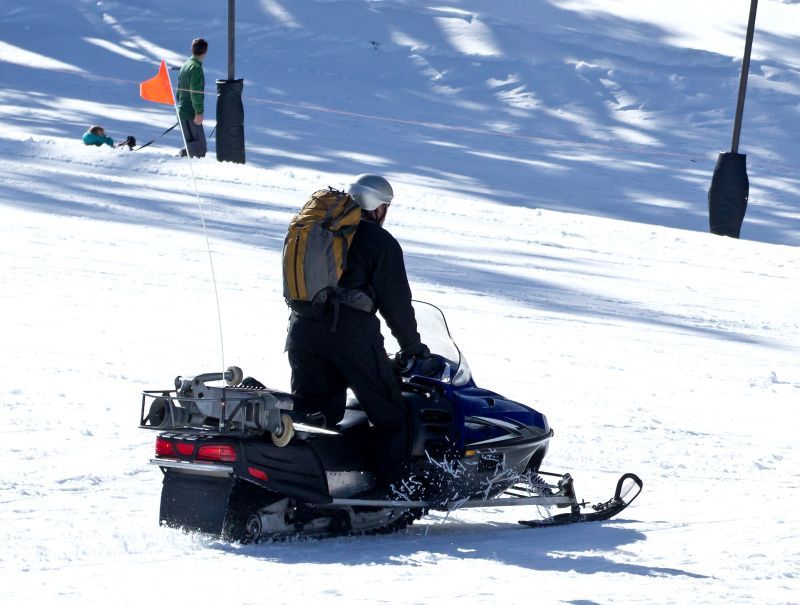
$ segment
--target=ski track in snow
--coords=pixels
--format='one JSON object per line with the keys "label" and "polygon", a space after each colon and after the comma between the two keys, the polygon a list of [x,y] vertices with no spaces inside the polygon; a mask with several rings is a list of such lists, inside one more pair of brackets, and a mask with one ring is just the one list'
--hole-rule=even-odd
{"label": "ski track in snow", "polygon": [[[241,7],[241,68],[253,97],[298,99],[351,111],[490,128],[551,139],[551,143],[430,129],[247,103],[248,165],[238,167],[203,158],[196,165],[220,289],[227,360],[278,389],[289,386],[289,369],[283,351],[287,313],[281,296],[280,251],[287,221],[315,187],[345,184],[358,171],[386,170],[399,194],[386,224],[403,244],[415,297],[441,305],[479,383],[544,411],[556,432],[544,466],[573,474],[579,498],[607,499],[619,473],[633,471],[644,479],[644,493],[617,520],[595,525],[529,531],[515,522],[537,511],[484,510],[433,516],[396,535],[240,546],[157,527],[161,473],[147,465],[155,434],[136,428],[141,389],[170,385],[175,374],[217,369],[219,358],[216,312],[200,223],[185,161],[173,157],[174,137],[134,154],[84,147],[77,141],[87,125],[100,121],[119,139],[132,128],[142,143],[169,125],[169,113],[135,100],[135,88],[87,79],[81,73],[149,78],[162,48],[179,57],[187,29],[159,3],[83,2],[67,15],[49,0],[30,7],[0,3],[4,23],[0,50],[0,298],[5,317],[0,362],[8,370],[0,388],[0,431],[7,457],[0,479],[0,574],[8,603],[139,603],[144,600],[251,603],[426,603],[458,598],[480,603],[797,603],[800,592],[800,456],[795,445],[800,391],[800,267],[795,140],[782,125],[797,122],[798,62],[787,24],[800,22],[797,3],[762,2],[746,121],[753,187],[742,242],[706,235],[705,197],[716,147],[726,145],[735,93],[738,20],[683,22],[658,3],[609,0],[534,3],[510,1],[491,8],[472,0],[446,5],[271,0]],[[223,70],[224,19],[204,5],[195,16],[210,29],[209,82]],[[253,57],[260,43],[268,45],[265,71]]]}

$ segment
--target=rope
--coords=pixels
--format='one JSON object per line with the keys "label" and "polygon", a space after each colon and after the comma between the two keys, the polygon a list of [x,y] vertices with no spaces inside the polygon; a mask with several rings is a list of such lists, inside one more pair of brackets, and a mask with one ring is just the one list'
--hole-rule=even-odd
{"label": "rope", "polygon": [[143,144],[132,151],[137,151],[146,147],[147,147],[153,143],[158,139],[162,137],[174,129],[180,124],[177,122],[167,129],[157,137],[147,143]]}
{"label": "rope", "polygon": [[[225,363],[224,342],[220,303],[218,289],[213,260],[203,206],[201,200],[194,171],[192,158],[189,152],[187,139],[183,128],[180,129],[186,152],[186,156],[188,160],[196,199],[202,224],[207,250],[217,310],[221,360],[221,370],[224,376],[225,368]],[[180,115],[177,103],[173,104],[179,124],[180,122]]]}
{"label": "rope", "polygon": [[[555,145],[566,147],[602,150],[609,149],[626,152],[630,152],[634,147],[646,150],[646,155],[672,158],[687,161],[687,154],[654,149],[650,146],[633,142],[618,145],[609,143],[579,142],[572,139],[551,137],[542,137],[443,123],[348,111],[299,101],[295,102],[276,101],[247,95],[245,100],[259,104],[284,107],[351,117],[426,128],[442,131],[463,132],[495,137],[503,137],[529,141],[540,144]],[[140,82],[126,79],[87,73],[82,73],[56,68],[47,71],[62,73],[67,75],[131,85],[138,87]],[[772,158],[763,158],[763,163],[773,167],[795,168],[788,164]],[[189,92],[205,92],[175,87],[174,91]],[[688,159],[692,163],[696,163],[697,159]]]}
{"label": "rope", "polygon": [[[564,147],[596,149],[598,150],[611,149],[630,152],[633,147],[646,149],[648,155],[676,158],[687,161],[687,154],[654,149],[650,146],[633,143],[618,144],[587,142],[577,142],[571,139],[563,138],[534,136],[466,126],[383,115],[349,111],[300,101],[294,102],[280,101],[246,95],[247,102],[330,114],[418,127],[442,131],[462,132],[488,136],[509,138],[528,141],[543,145],[559,145]],[[126,79],[87,73],[78,73],[63,69],[51,69],[47,71],[62,73],[67,75],[131,85],[138,87],[140,82]],[[206,92],[174,87],[173,91],[188,92]],[[773,160],[768,160],[771,166],[780,165]],[[690,162],[697,162],[691,158]]]}

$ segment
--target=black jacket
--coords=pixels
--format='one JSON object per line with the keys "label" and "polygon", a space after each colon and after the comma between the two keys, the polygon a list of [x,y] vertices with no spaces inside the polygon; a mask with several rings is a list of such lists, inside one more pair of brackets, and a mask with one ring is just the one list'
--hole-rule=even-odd
{"label": "black jacket", "polygon": [[361,290],[369,294],[374,301],[377,309],[384,318],[396,340],[404,350],[419,346],[420,340],[413,308],[411,302],[412,297],[404,263],[402,249],[394,237],[380,226],[362,219],[355,234],[348,254],[346,269],[339,282],[340,287]]}

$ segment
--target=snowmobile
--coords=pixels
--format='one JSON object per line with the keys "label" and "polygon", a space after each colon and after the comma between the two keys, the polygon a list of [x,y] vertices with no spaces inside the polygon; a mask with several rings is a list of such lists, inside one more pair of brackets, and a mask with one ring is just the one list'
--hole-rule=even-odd
{"label": "snowmobile", "polygon": [[[554,433],[543,413],[476,385],[466,360],[451,337],[443,312],[432,304],[414,301],[419,332],[432,353],[426,359],[416,359],[399,370],[400,387],[412,422],[412,471],[396,492],[375,497],[375,469],[371,459],[371,432],[368,417],[355,398],[349,398],[343,419],[335,426],[326,426],[320,415],[299,415],[292,395],[266,387],[234,366],[222,372],[176,377],[174,389],[143,392],[139,427],[158,431],[152,463],[163,472],[160,517],[161,525],[216,535],[228,541],[252,542],[294,536],[318,536],[391,532],[404,527],[433,510],[448,511],[466,508],[534,505],[563,512],[519,523],[533,528],[610,519],[627,507],[642,491],[642,480],[631,472],[620,476],[612,499],[594,504],[577,499],[571,475],[540,470]],[[385,331],[388,351],[392,338]]]}

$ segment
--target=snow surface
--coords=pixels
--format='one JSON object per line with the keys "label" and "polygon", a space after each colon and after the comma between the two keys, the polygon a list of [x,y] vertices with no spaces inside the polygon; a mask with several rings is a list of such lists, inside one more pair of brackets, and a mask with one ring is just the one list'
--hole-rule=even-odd
{"label": "snow surface", "polygon": [[796,449],[800,384],[800,220],[797,142],[800,117],[800,3],[774,0],[760,3],[742,143],[749,162],[751,201],[740,241],[708,235],[706,193],[717,151],[729,145],[748,1],[660,2],[653,0],[458,1],[272,0],[239,3],[238,74],[244,76],[248,165],[219,164],[210,156],[195,163],[219,282],[226,361],[278,388],[288,387],[289,369],[282,350],[287,314],[280,294],[279,253],[287,221],[311,191],[369,170],[389,175],[398,193],[386,225],[404,245],[414,295],[442,307],[479,383],[543,410],[556,431],[545,466],[574,474],[579,497],[606,499],[619,472],[636,471],[645,481],[645,492],[617,519],[602,524],[532,531],[515,524],[536,511],[489,510],[437,515],[397,535],[239,546],[157,527],[161,474],[147,465],[155,435],[137,428],[139,391],[169,385],[176,374],[213,370],[222,363],[207,256],[187,163],[174,157],[180,139],[174,132],[139,153],[84,147],[79,138],[88,125],[100,123],[118,140],[131,133],[144,143],[173,123],[169,108],[138,100],[138,82],[152,76],[161,57],[177,66],[195,34],[209,38],[208,87],[226,72],[224,3],[41,1],[26,3],[0,0],[0,297],[2,305],[0,428],[5,456],[0,479],[0,574],[8,603],[140,603],[144,601],[216,603],[423,603],[462,600],[480,603],[800,603],[800,455]]}

